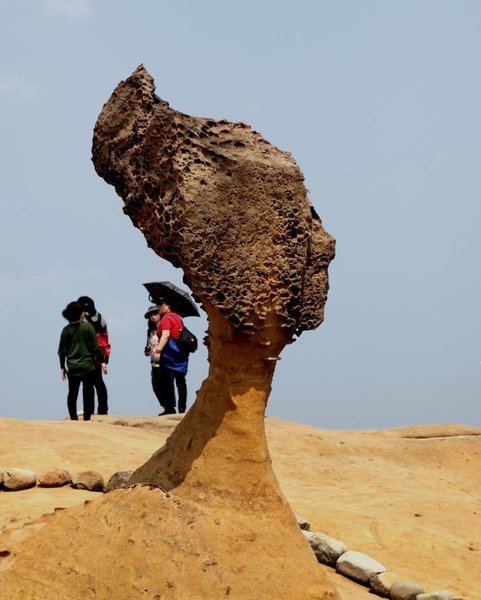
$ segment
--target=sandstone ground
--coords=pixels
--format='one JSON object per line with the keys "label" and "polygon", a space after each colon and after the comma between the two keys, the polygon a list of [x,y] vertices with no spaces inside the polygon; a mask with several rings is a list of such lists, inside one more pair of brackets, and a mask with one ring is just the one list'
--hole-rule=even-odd
{"label": "sandstone ground", "polygon": [[[275,471],[282,490],[295,512],[310,520],[312,531],[321,531],[346,543],[348,548],[368,554],[405,579],[420,582],[427,590],[448,589],[470,600],[477,600],[481,582],[481,429],[452,424],[408,427],[382,430],[324,430],[269,417],[266,421],[267,437]],[[181,417],[173,415],[166,417],[95,417],[92,422],[0,420],[0,466],[29,468],[38,473],[58,466],[76,472],[89,469],[99,470],[106,481],[115,471],[135,468],[144,463],[163,443]],[[34,488],[18,492],[0,492],[0,576],[22,550],[22,544],[32,533],[41,529],[55,509],[73,510],[87,501],[99,502],[104,495],[67,488]],[[373,598],[368,589],[344,578],[331,569],[322,566],[344,600]],[[91,543],[95,532],[85,532],[86,544]]]}

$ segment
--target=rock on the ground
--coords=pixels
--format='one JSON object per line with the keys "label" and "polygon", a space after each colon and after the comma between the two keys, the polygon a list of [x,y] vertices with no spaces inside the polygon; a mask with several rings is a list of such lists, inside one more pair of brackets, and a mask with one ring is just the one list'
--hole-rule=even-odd
{"label": "rock on the ground", "polygon": [[89,491],[103,492],[104,486],[104,481],[102,477],[98,472],[92,471],[83,471],[73,477],[72,483],[72,487],[76,489],[88,490]]}
{"label": "rock on the ground", "polygon": [[37,482],[40,487],[60,487],[64,485],[68,484],[72,482],[72,476],[66,469],[56,468],[51,470],[44,472],[38,475]]}
{"label": "rock on the ground", "polygon": [[296,517],[297,523],[300,529],[303,530],[307,531],[310,530],[310,524],[305,518],[300,515],[295,515]]}
{"label": "rock on the ground", "polygon": [[5,468],[3,475],[3,483],[4,487],[10,490],[16,491],[30,488],[36,486],[36,476],[34,472],[30,470],[21,468],[14,468]]}
{"label": "rock on the ground", "polygon": [[303,531],[304,536],[306,537],[319,562],[326,565],[334,566],[339,557],[347,551],[347,547],[345,543],[334,538],[332,538],[320,532]]}
{"label": "rock on the ground", "polygon": [[376,574],[387,570],[381,563],[365,554],[355,551],[347,551],[339,557],[336,563],[336,568],[340,573],[365,584],[369,583],[371,577]]}
{"label": "rock on the ground", "polygon": [[372,591],[377,594],[384,597],[388,597],[392,586],[396,581],[400,581],[401,579],[399,576],[392,572],[388,571],[383,572],[374,574],[370,578],[370,586]]}
{"label": "rock on the ground", "polygon": [[124,488],[128,487],[128,482],[133,473],[133,470],[126,470],[122,471],[119,471],[113,474],[109,479],[105,487],[104,488],[104,492],[107,493],[115,489]]}
{"label": "rock on the ground", "polygon": [[398,581],[393,584],[390,591],[390,595],[392,600],[417,600],[417,596],[425,592],[424,588],[415,582],[407,581]]}

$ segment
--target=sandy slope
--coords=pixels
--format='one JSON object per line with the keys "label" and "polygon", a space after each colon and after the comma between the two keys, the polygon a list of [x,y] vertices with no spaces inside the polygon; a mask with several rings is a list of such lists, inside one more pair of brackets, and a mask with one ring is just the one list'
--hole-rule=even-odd
{"label": "sandy slope", "polygon": [[[266,427],[274,468],[282,488],[294,511],[310,520],[312,530],[319,530],[345,541],[349,548],[369,554],[406,579],[418,581],[428,590],[449,589],[472,600],[477,600],[481,586],[481,429],[450,424],[367,431],[327,431],[276,419],[266,419]],[[75,472],[92,468],[100,471],[106,480],[117,470],[136,468],[160,447],[180,417],[144,418],[109,417],[96,417],[91,423],[63,421],[23,421],[0,419],[0,465],[30,468],[37,472],[56,467],[63,467]],[[66,507],[72,507],[102,496],[65,487],[57,490],[36,488],[19,492],[0,492],[0,576],[12,561],[12,553],[21,550],[21,542],[45,523],[45,515]],[[326,569],[343,600],[373,599],[368,590]]]}

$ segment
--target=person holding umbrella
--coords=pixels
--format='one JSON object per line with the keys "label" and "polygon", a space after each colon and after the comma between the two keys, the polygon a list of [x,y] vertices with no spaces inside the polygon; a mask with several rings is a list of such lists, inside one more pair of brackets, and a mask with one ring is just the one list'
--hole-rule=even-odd
{"label": "person holding umbrella", "polygon": [[175,397],[173,383],[175,379],[178,395],[178,412],[183,414],[186,410],[187,392],[186,379],[189,357],[180,347],[177,342],[184,326],[181,316],[172,311],[170,305],[162,298],[158,298],[157,303],[160,319],[156,333],[159,340],[154,352],[154,360],[159,363],[159,368],[156,373],[158,386],[162,399],[164,410],[163,414],[172,414],[176,412],[175,405]]}
{"label": "person holding umbrella", "polygon": [[[175,380],[178,394],[178,412],[182,413],[186,411],[187,394],[186,375],[188,369],[189,353],[196,349],[182,347],[179,339],[181,331],[187,332],[195,341],[195,347],[197,343],[195,336],[184,327],[183,318],[191,316],[200,316],[199,310],[188,292],[184,291],[169,281],[143,283],[149,294],[149,299],[158,306],[160,321],[156,332],[159,339],[159,344],[154,358],[162,365],[167,368],[167,373],[157,374],[161,376],[160,384],[164,395],[168,400],[169,404],[168,414],[173,409],[175,413],[175,397],[172,380]],[[170,373],[170,385],[167,378]]]}

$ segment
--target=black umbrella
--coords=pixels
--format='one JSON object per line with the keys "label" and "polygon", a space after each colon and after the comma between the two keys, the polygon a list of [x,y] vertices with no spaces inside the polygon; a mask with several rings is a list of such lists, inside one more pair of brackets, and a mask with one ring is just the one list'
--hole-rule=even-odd
{"label": "black umbrella", "polygon": [[178,313],[181,317],[196,316],[200,316],[198,309],[190,294],[168,281],[161,282],[152,282],[143,284],[149,293],[149,300],[157,305],[162,298],[171,307],[172,311]]}

